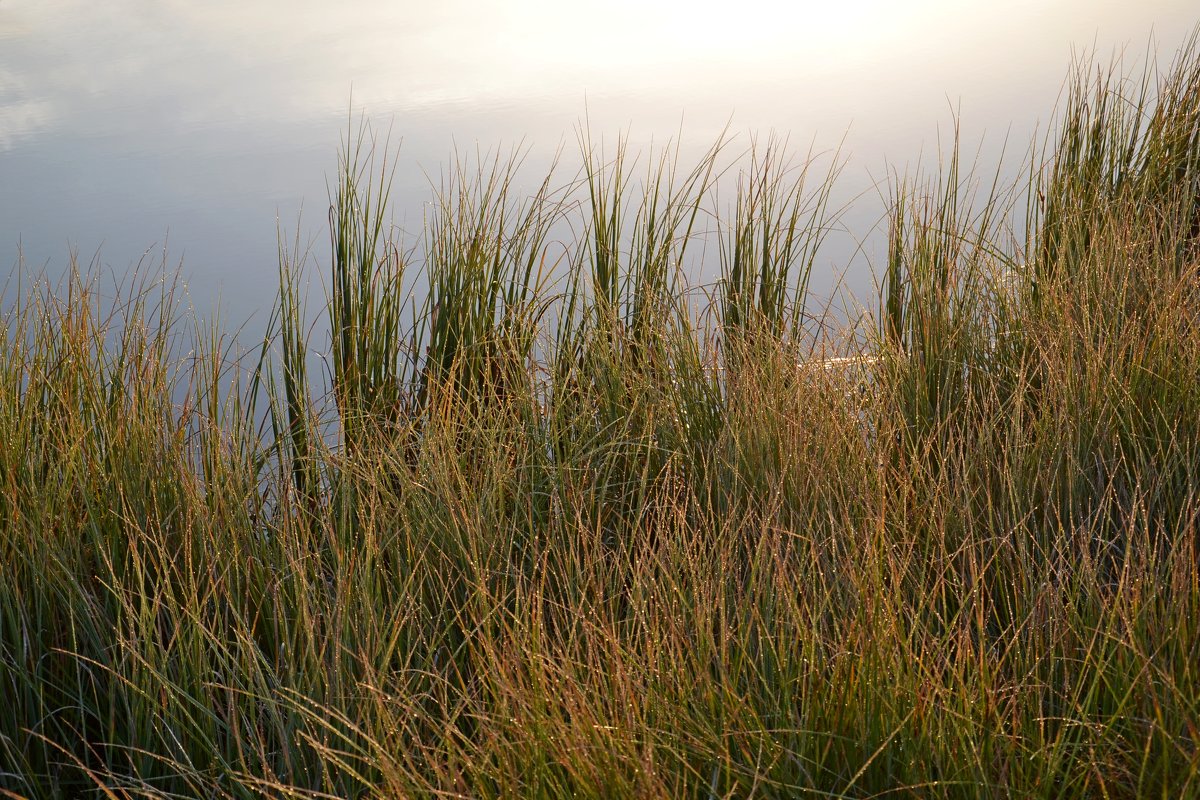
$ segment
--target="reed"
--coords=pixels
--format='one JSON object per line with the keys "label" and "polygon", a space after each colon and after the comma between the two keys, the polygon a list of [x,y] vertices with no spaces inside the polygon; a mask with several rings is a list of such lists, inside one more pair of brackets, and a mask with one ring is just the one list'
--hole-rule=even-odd
{"label": "reed", "polygon": [[[181,313],[169,280],[106,286],[80,266],[58,286],[41,279],[8,289],[0,349],[0,795],[130,797],[1198,797],[1200,789],[1200,261],[1196,244],[1200,147],[1200,54],[1194,41],[1161,76],[1081,66],[1050,140],[1013,187],[961,164],[956,143],[936,173],[892,176],[887,250],[874,316],[852,331],[831,330],[806,289],[822,242],[839,217],[829,203],[838,168],[793,162],[777,140],[731,161],[726,139],[690,165],[672,147],[636,160],[622,141],[609,153],[584,132],[577,176],[527,181],[518,157],[459,159],[443,179],[423,228],[411,238],[390,224],[388,189],[394,150],[351,126],[332,198],[326,303],[314,310],[301,291],[308,263],[295,245],[280,248],[280,294],[267,341],[250,350]],[[702,300],[684,278],[706,241],[720,258],[720,280]],[[738,174],[734,202],[723,212],[715,187]],[[324,373],[311,354],[330,351]]]}

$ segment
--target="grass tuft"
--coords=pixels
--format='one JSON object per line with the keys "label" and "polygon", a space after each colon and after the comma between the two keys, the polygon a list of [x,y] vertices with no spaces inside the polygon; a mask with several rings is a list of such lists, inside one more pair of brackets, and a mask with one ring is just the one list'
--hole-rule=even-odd
{"label": "grass tuft", "polygon": [[[104,286],[75,264],[65,280],[9,287],[0,335],[0,789],[4,797],[1045,797],[1200,797],[1200,59],[1194,39],[1162,75],[1079,68],[1050,144],[1011,187],[962,166],[956,143],[937,173],[892,177],[887,257],[874,316],[859,329],[833,330],[807,290],[821,244],[839,216],[829,205],[839,166],[821,175],[774,139],[727,166],[725,139],[689,166],[674,147],[638,159],[581,135],[579,175],[560,183],[552,171],[525,193],[519,157],[460,159],[446,176],[416,239],[391,226],[388,195],[395,152],[366,127],[349,129],[331,202],[328,295],[315,325],[301,292],[305,254],[280,244],[280,293],[268,339],[252,353],[180,313],[170,281]],[[720,254],[721,278],[702,302],[684,277],[707,242]],[[737,177],[735,200],[723,215],[715,191],[727,169]],[[327,373],[311,356],[329,336]]]}

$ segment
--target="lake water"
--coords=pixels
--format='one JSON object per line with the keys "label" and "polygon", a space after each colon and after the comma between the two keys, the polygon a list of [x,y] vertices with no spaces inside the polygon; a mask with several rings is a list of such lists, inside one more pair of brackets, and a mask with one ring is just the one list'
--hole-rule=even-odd
{"label": "lake water", "polygon": [[[195,306],[210,310],[220,304],[227,320],[262,319],[275,294],[277,221],[290,238],[298,228],[320,264],[327,260],[324,228],[328,184],[349,115],[363,115],[402,143],[393,204],[396,221],[416,229],[431,185],[455,154],[525,147],[528,172],[536,177],[560,148],[569,173],[578,162],[577,130],[585,116],[596,139],[627,132],[634,151],[679,138],[686,158],[702,152],[728,124],[737,148],[770,131],[788,135],[798,153],[841,147],[848,161],[839,196],[864,195],[847,217],[849,232],[826,251],[813,286],[829,293],[881,212],[881,202],[870,187],[892,167],[933,162],[958,110],[968,151],[993,164],[1008,135],[1015,166],[1038,124],[1047,122],[1074,54],[1093,49],[1105,60],[1124,47],[1129,63],[1138,64],[1153,33],[1161,60],[1167,61],[1200,18],[1195,0],[979,0],[847,0],[803,3],[627,0],[466,2],[263,0],[0,0],[0,265],[61,270],[72,250],[120,276],[142,259],[182,265]],[[868,268],[856,262],[842,284],[863,295],[871,286]]]}

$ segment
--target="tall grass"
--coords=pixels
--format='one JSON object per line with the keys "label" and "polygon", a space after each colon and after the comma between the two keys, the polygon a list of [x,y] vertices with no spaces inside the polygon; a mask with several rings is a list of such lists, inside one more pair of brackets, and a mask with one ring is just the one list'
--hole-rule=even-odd
{"label": "tall grass", "polygon": [[[4,797],[880,797],[1200,797],[1200,257],[1200,65],[1193,43],[1168,72],[1138,80],[1081,67],[1049,146],[1016,188],[963,169],[955,146],[937,175],[895,176],[877,316],[861,330],[831,331],[806,290],[824,236],[839,220],[829,203],[837,164],[813,185],[815,161],[793,168],[778,141],[728,165],[723,142],[689,166],[673,148],[636,160],[621,141],[608,153],[585,133],[576,178],[545,177],[523,194],[518,161],[480,156],[449,171],[420,235],[411,240],[389,224],[390,149],[350,129],[332,202],[329,295],[322,322],[310,330],[297,247],[281,247],[279,301],[268,341],[246,353],[179,313],[169,283],[129,284],[113,296],[84,270],[8,294],[0,353],[0,791]],[[703,302],[683,276],[706,241],[720,258],[721,278]],[[713,192],[726,169],[741,173],[727,215]],[[1009,227],[1023,209],[1028,238],[1015,242]],[[327,372],[312,365],[329,336]]]}

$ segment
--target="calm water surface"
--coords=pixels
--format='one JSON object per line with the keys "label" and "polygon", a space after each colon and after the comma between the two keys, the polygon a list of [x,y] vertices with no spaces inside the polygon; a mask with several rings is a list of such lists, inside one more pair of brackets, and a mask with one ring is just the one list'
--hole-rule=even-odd
{"label": "calm water surface", "polygon": [[[728,124],[740,148],[755,134],[785,133],[800,153],[841,147],[848,160],[840,196],[866,195],[846,218],[850,232],[830,245],[813,284],[829,292],[881,210],[871,184],[894,167],[935,161],[957,108],[970,152],[993,164],[1008,135],[1014,167],[1038,123],[1047,121],[1073,55],[1093,48],[1105,58],[1127,46],[1127,61],[1137,64],[1153,34],[1166,61],[1200,18],[1194,0],[978,0],[791,2],[508,0],[504,3],[355,0],[338,4],[305,0],[107,0],[0,0],[0,266],[61,270],[73,250],[120,276],[143,258],[183,265],[194,304],[238,321],[263,317],[275,293],[277,226],[312,243],[314,256],[324,263],[327,185],[349,114],[363,115],[402,142],[394,209],[397,221],[415,231],[436,177],[458,152],[525,150],[530,184],[562,148],[565,179],[578,165],[577,129],[586,114],[596,139],[627,132],[635,151],[678,138],[687,159],[705,150]],[[867,268],[858,263],[842,284],[864,294],[872,285]]]}

